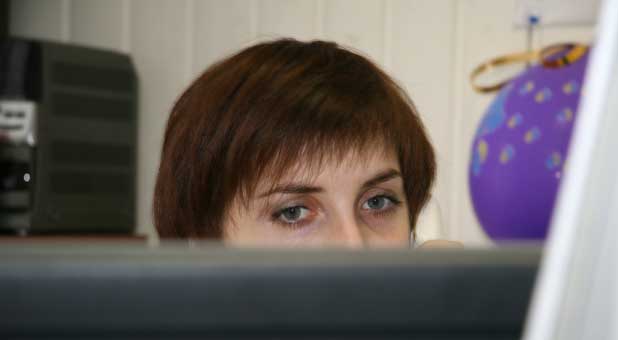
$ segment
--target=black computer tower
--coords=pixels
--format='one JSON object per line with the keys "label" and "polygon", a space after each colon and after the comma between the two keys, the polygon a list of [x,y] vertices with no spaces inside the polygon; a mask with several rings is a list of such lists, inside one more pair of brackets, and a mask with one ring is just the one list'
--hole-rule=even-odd
{"label": "black computer tower", "polygon": [[137,82],[135,70],[129,56],[116,52],[66,44],[10,38],[0,42],[0,232],[29,234],[38,233],[130,233],[135,229],[135,196],[137,97]]}

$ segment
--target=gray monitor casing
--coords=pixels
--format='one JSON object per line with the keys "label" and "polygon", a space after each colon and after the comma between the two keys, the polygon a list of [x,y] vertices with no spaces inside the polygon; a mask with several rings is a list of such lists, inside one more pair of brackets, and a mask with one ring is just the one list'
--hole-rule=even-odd
{"label": "gray monitor casing", "polygon": [[21,246],[0,248],[0,338],[14,337],[103,338],[239,339],[290,338],[317,339],[516,339],[520,337],[540,255],[540,248],[479,250],[442,250],[426,251],[412,250],[341,251],[333,250],[234,250],[218,248],[177,248],[93,247],[77,249],[61,245],[43,248]]}

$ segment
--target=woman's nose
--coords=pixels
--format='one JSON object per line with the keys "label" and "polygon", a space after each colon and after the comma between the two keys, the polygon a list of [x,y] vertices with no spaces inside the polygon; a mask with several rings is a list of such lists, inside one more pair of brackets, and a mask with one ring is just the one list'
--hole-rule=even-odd
{"label": "woman's nose", "polygon": [[352,248],[360,248],[365,247],[366,243],[363,237],[361,226],[355,219],[343,219],[337,227],[338,235],[337,239],[342,246]]}

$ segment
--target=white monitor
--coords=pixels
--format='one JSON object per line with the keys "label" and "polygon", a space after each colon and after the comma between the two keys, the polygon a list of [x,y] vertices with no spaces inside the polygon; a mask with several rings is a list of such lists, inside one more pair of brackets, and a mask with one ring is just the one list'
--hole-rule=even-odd
{"label": "white monitor", "polygon": [[596,37],[587,69],[582,98],[561,188],[552,220],[550,231],[524,333],[525,340],[575,339],[618,339],[617,287],[618,229],[618,0],[606,0],[602,5],[597,26]]}

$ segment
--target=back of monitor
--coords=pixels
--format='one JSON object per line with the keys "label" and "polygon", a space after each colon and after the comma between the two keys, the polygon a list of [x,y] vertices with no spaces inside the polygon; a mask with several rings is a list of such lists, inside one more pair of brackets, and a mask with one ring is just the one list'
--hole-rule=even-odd
{"label": "back of monitor", "polygon": [[617,293],[616,295],[618,256],[618,234],[616,230],[618,223],[618,147],[618,55],[618,0],[606,0],[600,12],[596,38],[587,70],[584,88],[564,179],[552,221],[550,232],[523,338],[529,340],[570,339],[618,339],[618,332]]}

